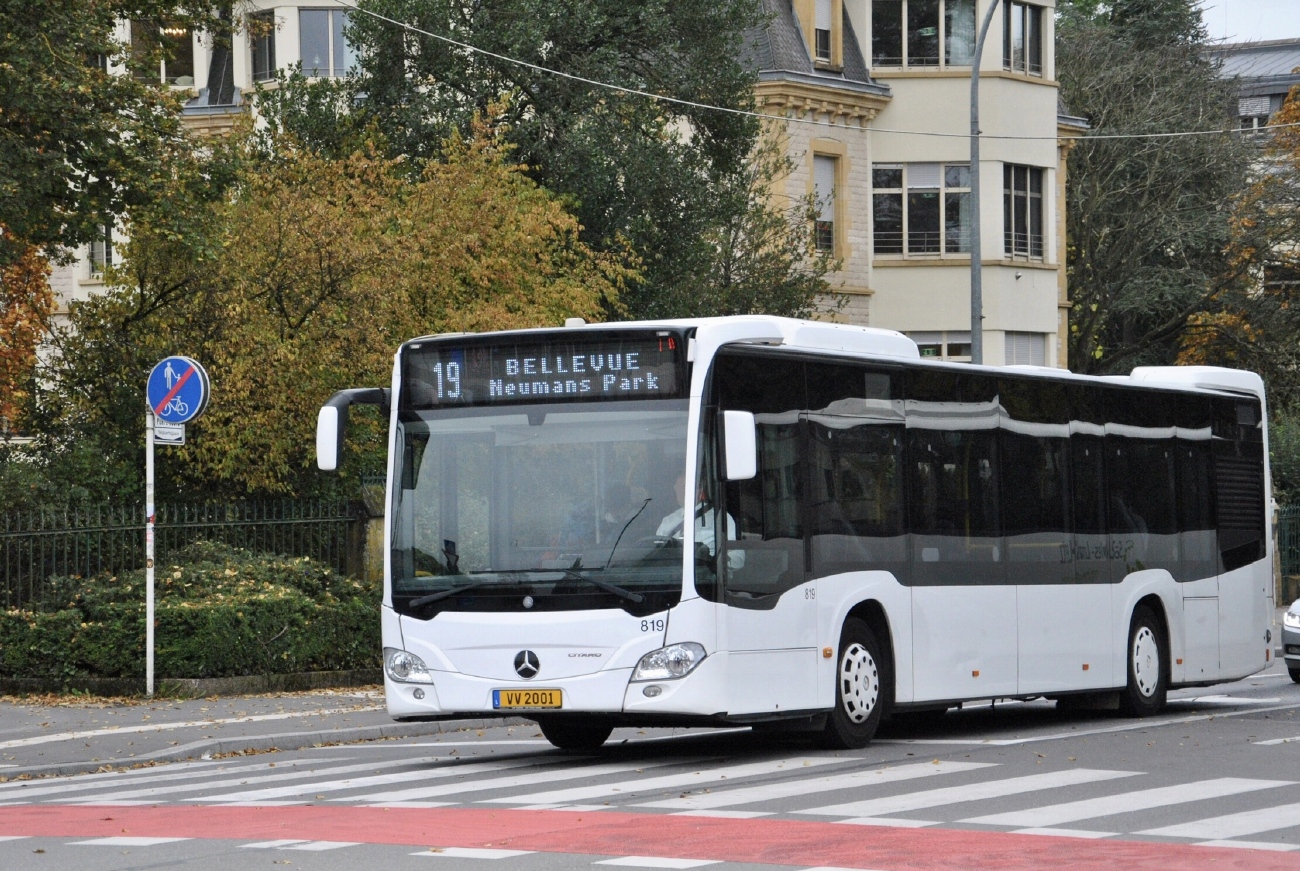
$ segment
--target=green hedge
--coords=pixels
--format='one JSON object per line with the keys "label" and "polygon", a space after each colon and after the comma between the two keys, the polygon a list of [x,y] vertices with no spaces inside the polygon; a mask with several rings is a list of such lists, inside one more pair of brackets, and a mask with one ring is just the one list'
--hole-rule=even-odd
{"label": "green hedge", "polygon": [[[155,570],[155,673],[158,678],[206,678],[333,670],[378,668],[381,655],[378,586],[344,577],[311,559],[257,554],[212,543],[198,543]],[[45,604],[37,611],[15,610],[0,612],[0,677],[66,680],[83,676],[102,678],[143,678],[145,669],[145,579],[143,570],[116,576],[55,579]]]}

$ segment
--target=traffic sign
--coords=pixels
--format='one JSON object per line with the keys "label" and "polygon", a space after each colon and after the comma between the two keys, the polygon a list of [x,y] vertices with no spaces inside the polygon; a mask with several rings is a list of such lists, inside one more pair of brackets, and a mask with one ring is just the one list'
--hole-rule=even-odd
{"label": "traffic sign", "polygon": [[183,356],[171,356],[159,362],[149,374],[146,393],[148,403],[158,421],[173,424],[183,424],[197,419],[206,409],[210,393],[210,385],[207,373],[200,364],[191,358]]}
{"label": "traffic sign", "polygon": [[185,425],[156,422],[154,429],[154,435],[155,443],[180,446],[185,444]]}

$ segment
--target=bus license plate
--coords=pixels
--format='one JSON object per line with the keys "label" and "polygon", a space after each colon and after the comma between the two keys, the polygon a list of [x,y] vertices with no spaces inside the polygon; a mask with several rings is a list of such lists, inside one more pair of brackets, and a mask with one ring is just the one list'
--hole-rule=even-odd
{"label": "bus license plate", "polygon": [[531,689],[529,690],[493,690],[492,696],[494,709],[518,709],[522,708],[539,709],[558,709],[562,707],[562,694],[560,689]]}

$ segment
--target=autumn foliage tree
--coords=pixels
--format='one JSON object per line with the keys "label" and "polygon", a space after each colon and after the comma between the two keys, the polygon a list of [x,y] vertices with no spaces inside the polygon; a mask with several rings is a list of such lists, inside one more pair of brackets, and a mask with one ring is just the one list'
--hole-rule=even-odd
{"label": "autumn foliage tree", "polygon": [[432,333],[556,325],[571,315],[594,319],[619,303],[619,292],[631,272],[612,256],[594,253],[579,240],[579,224],[554,197],[526,177],[490,126],[479,122],[471,139],[450,138],[443,158],[412,179],[402,162],[365,149],[336,160],[299,147],[291,138],[279,138],[268,154],[258,154],[248,138],[231,159],[241,167],[229,197],[195,206],[191,232],[177,235],[136,221],[121,269],[109,276],[116,289],[75,309],[71,330],[61,334],[57,378],[77,386],[60,416],[81,421],[125,444],[139,443],[142,415],[139,393],[149,366],[168,353],[186,353],[204,362],[212,378],[212,402],[184,447],[167,453],[168,478],[186,483],[191,493],[302,493],[318,487],[311,456],[316,408],[337,388],[385,384],[390,379],[393,351],[405,339]]}
{"label": "autumn foliage tree", "polygon": [[1255,140],[1257,146],[1255,175],[1247,193],[1235,203],[1233,240],[1229,252],[1237,268],[1248,271],[1252,280],[1241,286],[1224,288],[1192,321],[1192,327],[1182,341],[1179,363],[1216,363],[1254,369],[1265,375],[1276,407],[1300,404],[1300,134],[1293,125],[1300,125],[1300,97],[1294,89],[1269,124],[1278,128]]}
{"label": "autumn foliage tree", "polygon": [[37,346],[48,328],[54,300],[48,281],[50,270],[48,263],[33,246],[27,246],[13,263],[0,269],[0,437],[19,424],[30,394],[35,369]]}

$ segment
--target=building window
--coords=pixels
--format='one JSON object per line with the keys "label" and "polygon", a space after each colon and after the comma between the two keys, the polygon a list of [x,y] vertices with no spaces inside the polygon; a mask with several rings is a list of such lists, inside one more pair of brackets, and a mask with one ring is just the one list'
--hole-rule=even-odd
{"label": "building window", "polygon": [[975,14],[975,0],[872,0],[872,66],[917,67],[970,66],[973,57],[976,33]]}
{"label": "building window", "polygon": [[873,194],[873,248],[875,254],[940,255],[969,253],[970,209],[970,169],[968,164],[913,163],[898,165],[874,165],[872,174]]}
{"label": "building window", "polygon": [[273,12],[269,11],[248,15],[248,24],[251,46],[253,80],[258,81],[266,81],[274,78],[277,71],[275,48],[275,21]]}
{"label": "building window", "polygon": [[347,44],[343,32],[348,20],[348,13],[344,10],[302,9],[300,13],[300,30],[302,70],[305,75],[313,77],[340,77],[348,74],[354,68],[355,56],[352,47]]}
{"label": "building window", "polygon": [[818,251],[835,251],[835,203],[837,187],[836,182],[838,167],[838,157],[824,155],[813,155],[814,206],[815,210],[814,229],[814,243]]}
{"label": "building window", "polygon": [[113,259],[113,247],[112,228],[110,223],[99,227],[99,236],[89,244],[89,273],[91,278],[97,278],[101,276],[106,268],[112,265]]}
{"label": "building window", "polygon": [[1272,99],[1267,96],[1243,97],[1239,99],[1238,113],[1240,121],[1240,128],[1244,130],[1257,131],[1267,126],[1274,109]]}
{"label": "building window", "polygon": [[1038,333],[1008,332],[1005,335],[1005,365],[1023,365],[1046,366],[1046,336]]}
{"label": "building window", "polygon": [[1007,164],[1004,168],[1004,241],[1006,254],[1039,258],[1043,257],[1043,169]]}
{"label": "building window", "polygon": [[917,345],[921,357],[962,362],[969,362],[971,355],[971,339],[969,331],[937,331],[933,332],[912,332],[906,333]]}
{"label": "building window", "polygon": [[828,63],[832,60],[831,40],[833,0],[816,0],[815,13],[815,57],[817,61]]}
{"label": "building window", "polygon": [[1043,16],[1041,7],[1018,2],[1005,2],[1004,7],[1004,68],[1010,71],[1042,76],[1042,36]]}
{"label": "building window", "polygon": [[134,63],[133,77],[140,81],[153,84],[165,83],[170,85],[189,86],[194,85],[194,58],[193,41],[188,28],[169,24],[160,27],[155,23],[143,21],[132,21],[130,25],[131,41],[130,53]]}

